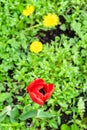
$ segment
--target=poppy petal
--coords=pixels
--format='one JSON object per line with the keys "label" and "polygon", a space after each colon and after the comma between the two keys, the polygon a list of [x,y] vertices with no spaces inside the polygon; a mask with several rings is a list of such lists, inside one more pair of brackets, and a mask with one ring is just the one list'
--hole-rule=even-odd
{"label": "poppy petal", "polygon": [[48,84],[49,88],[48,93],[52,91],[53,93],[54,88],[54,84]]}
{"label": "poppy petal", "polygon": [[34,91],[36,92],[32,92],[36,95],[39,95],[37,97],[44,101],[43,98],[43,94],[42,94],[38,91]]}
{"label": "poppy petal", "polygon": [[42,83],[40,84],[34,85],[31,91],[35,92],[38,91],[44,87],[44,83]]}
{"label": "poppy petal", "polygon": [[27,88],[27,92],[31,91],[33,89],[34,85],[37,86],[37,84],[41,84],[44,83],[44,80],[40,78],[36,79],[29,84]]}
{"label": "poppy petal", "polygon": [[54,85],[52,84],[48,84],[49,88],[48,92],[44,95],[43,100],[44,98],[44,102],[48,100],[52,94],[54,90]]}
{"label": "poppy petal", "polygon": [[44,84],[44,89],[47,93],[51,91],[53,88],[54,90],[54,85],[52,84],[46,84],[45,86]]}
{"label": "poppy petal", "polygon": [[31,98],[33,101],[34,102],[42,106],[44,103],[44,101],[39,98],[34,94],[36,93],[31,93],[33,92],[29,93]]}

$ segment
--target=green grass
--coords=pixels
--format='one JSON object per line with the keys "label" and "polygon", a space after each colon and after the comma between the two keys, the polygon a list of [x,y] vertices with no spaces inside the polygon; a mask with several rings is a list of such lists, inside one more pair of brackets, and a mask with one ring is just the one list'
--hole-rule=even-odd
{"label": "green grass", "polygon": [[[87,115],[85,118],[84,115],[85,110],[84,104],[87,100],[87,9],[87,2],[84,0],[57,0],[51,1],[41,0],[35,1],[37,0],[0,0],[0,130],[45,130],[48,128],[53,130],[57,130],[62,124],[62,114],[65,113],[72,116],[65,124],[69,126],[73,130],[74,125],[71,127],[72,124],[76,124],[79,128],[79,130],[87,130]],[[38,54],[30,52],[29,47],[33,41],[38,39],[37,35],[38,31],[43,30],[48,30],[47,28],[43,27],[42,23],[43,19],[43,16],[49,13],[54,13],[59,16],[61,15],[65,18],[65,22],[58,24],[62,30],[70,29],[69,28],[75,32],[75,37],[68,37],[64,34],[55,37],[55,40],[50,43],[43,44],[43,50]],[[29,96],[26,92],[26,88],[29,83],[33,80],[38,77],[44,79],[48,83],[52,83],[56,86],[53,94],[46,104],[42,107],[32,102]],[[38,110],[45,111],[48,113],[56,115],[56,118],[48,118],[48,116],[44,117],[36,118],[36,115],[25,120],[23,120],[19,117],[23,114],[33,110]],[[34,5],[35,9],[34,13],[28,17],[23,16],[22,12],[26,5]],[[31,122],[30,126],[26,121],[27,122]],[[59,109],[55,109],[56,105]],[[7,108],[10,106],[11,110]],[[51,27],[49,30],[53,30]],[[77,104],[80,102],[80,106]],[[83,96],[80,94],[83,93]]]}

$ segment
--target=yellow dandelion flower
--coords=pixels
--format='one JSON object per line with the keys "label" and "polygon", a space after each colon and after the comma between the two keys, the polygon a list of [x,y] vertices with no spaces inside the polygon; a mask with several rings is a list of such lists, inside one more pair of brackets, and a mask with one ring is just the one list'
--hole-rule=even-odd
{"label": "yellow dandelion flower", "polygon": [[57,15],[55,14],[48,13],[45,17],[44,15],[43,24],[45,27],[52,27],[58,25],[59,20]]}
{"label": "yellow dandelion flower", "polygon": [[33,13],[35,9],[34,6],[26,6],[26,9],[22,11],[24,12],[22,13],[24,16],[28,16],[32,14]]}
{"label": "yellow dandelion flower", "polygon": [[39,41],[35,41],[31,43],[33,44],[30,45],[30,51],[33,52],[37,53],[41,51],[43,47],[42,43]]}

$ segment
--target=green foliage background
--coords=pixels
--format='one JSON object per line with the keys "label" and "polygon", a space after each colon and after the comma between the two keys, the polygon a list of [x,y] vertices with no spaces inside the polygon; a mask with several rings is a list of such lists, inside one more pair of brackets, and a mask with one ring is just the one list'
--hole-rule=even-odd
{"label": "green foliage background", "polygon": [[[41,0],[0,0],[0,112],[0,130],[8,130],[8,128],[11,130],[20,130],[24,129],[29,130],[44,130],[49,128],[53,130],[57,130],[61,124],[62,126],[62,112],[72,115],[72,118],[66,124],[73,124],[73,123],[77,124],[80,130],[87,130],[87,117],[84,119],[83,112],[85,111],[84,102],[87,101],[87,2],[84,0]],[[59,16],[61,15],[66,19],[65,23],[59,25],[62,30],[70,29],[75,31],[75,36],[72,38],[68,37],[64,34],[55,37],[55,40],[49,44],[47,43],[43,45],[43,49],[41,53],[36,54],[29,51],[29,47],[31,42],[38,39],[36,36],[38,31],[42,29],[43,30],[49,30],[41,26],[42,20],[43,20],[43,16],[49,12],[51,13],[55,13]],[[55,90],[52,96],[48,101],[46,105],[42,108],[38,105],[34,103],[30,100],[29,96],[26,92],[26,88],[29,83],[34,79],[39,77],[42,78],[48,83],[54,83],[55,87]],[[54,118],[48,118],[48,117],[40,119],[40,118],[33,117],[23,121],[20,117],[21,114],[32,110],[36,110],[39,109],[49,112],[51,114],[58,115]],[[35,11],[31,16],[27,17],[23,16],[22,12],[26,5],[31,5],[35,6]],[[79,100],[83,107],[79,108],[77,104]],[[60,109],[58,110],[55,109],[55,106],[60,106]],[[81,97],[80,93],[83,93],[83,96]],[[27,122],[31,122],[30,126]],[[79,112],[79,110],[82,110],[82,113]]]}

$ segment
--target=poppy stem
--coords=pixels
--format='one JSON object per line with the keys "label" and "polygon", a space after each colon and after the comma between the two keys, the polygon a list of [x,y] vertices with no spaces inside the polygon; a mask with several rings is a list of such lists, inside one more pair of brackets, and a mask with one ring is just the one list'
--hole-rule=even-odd
{"label": "poppy stem", "polygon": [[39,114],[41,110],[38,110],[37,112],[37,116],[36,116],[38,119],[39,115]]}

